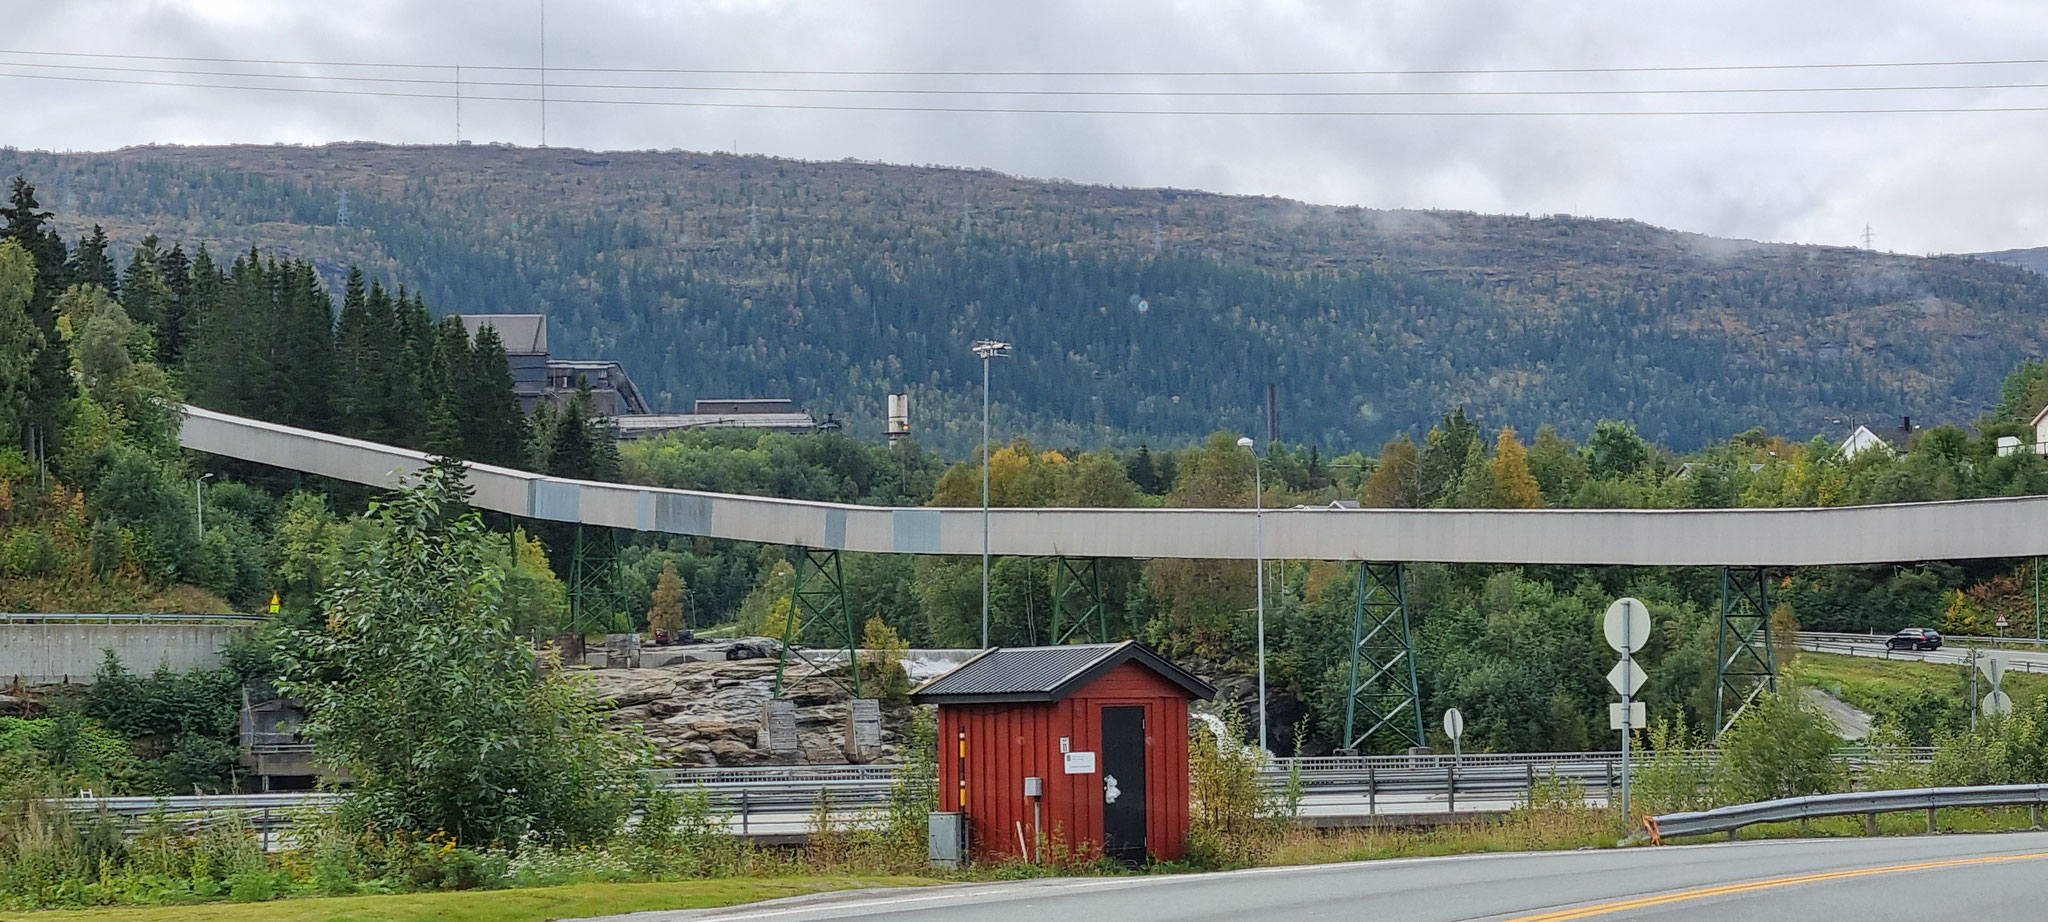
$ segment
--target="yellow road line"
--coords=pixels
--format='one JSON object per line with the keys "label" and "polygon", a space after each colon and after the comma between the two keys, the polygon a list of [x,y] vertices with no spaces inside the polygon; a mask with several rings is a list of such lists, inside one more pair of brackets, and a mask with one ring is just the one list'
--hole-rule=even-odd
{"label": "yellow road line", "polygon": [[1877,867],[1821,873],[1701,888],[1654,896],[1633,898],[1512,918],[1505,922],[1563,922],[1618,912],[1716,896],[1737,894],[1807,883],[1821,882],[1901,872],[2047,858],[2048,851],[2023,854],[1980,857]]}

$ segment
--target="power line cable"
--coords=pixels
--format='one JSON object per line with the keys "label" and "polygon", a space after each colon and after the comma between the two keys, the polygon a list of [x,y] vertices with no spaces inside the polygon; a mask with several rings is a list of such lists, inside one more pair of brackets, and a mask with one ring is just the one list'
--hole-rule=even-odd
{"label": "power line cable", "polygon": [[[1718,116],[2015,113],[2048,112],[2048,106],[1900,106],[1848,108],[1662,110],[1316,110],[1075,108],[911,105],[859,105],[549,97],[549,104],[615,105],[696,108],[815,111],[1145,116],[1248,117],[1545,117]],[[312,87],[236,85],[0,72],[0,77],[108,84],[395,98],[455,99],[457,94]],[[538,103],[537,97],[461,95],[464,100]]]}
{"label": "power line cable", "polygon": [[2048,89],[2048,83],[1996,83],[1799,87],[1543,89],[1465,90],[1135,90],[984,89],[837,87],[806,87],[542,82],[524,81],[265,73],[161,68],[25,63],[0,60],[0,66],[99,72],[341,82],[492,87],[704,92],[891,95],[1190,98],[1336,98],[1715,95],[1971,91]]}
{"label": "power line cable", "polygon": [[[1682,73],[2048,65],[2048,58],[2018,58],[1864,62],[1500,68],[1237,70],[1143,71],[1070,70],[895,70],[723,68],[649,68],[463,64],[470,69],[600,73],[644,73],[811,76],[923,76],[1088,77],[1385,76],[1439,76]],[[394,62],[358,62],[16,50],[0,50],[3,54],[138,60],[162,60],[201,63],[231,63],[347,67],[449,68],[455,65]]]}

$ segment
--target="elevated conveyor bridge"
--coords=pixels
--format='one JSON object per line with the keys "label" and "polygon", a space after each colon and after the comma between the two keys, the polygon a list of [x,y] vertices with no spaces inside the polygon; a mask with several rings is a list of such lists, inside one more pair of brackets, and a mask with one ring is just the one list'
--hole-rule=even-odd
{"label": "elevated conveyor bridge", "polygon": [[[1412,562],[1724,568],[1720,691],[1729,716],[1776,676],[1770,646],[1766,568],[2020,557],[2048,554],[2048,495],[1859,507],[1671,510],[1561,509],[1516,510],[1272,509],[1263,511],[1265,557],[1396,565]],[[562,479],[496,466],[470,464],[474,506],[521,517],[593,527],[786,545],[817,551],[969,556],[982,553],[983,511],[978,508],[879,507]],[[997,508],[987,512],[989,550],[993,555],[1088,559],[1111,558],[1253,559],[1259,539],[1251,509],[1105,508]],[[186,406],[180,441],[188,449],[376,487],[391,487],[428,466],[428,454]],[[1379,702],[1359,723],[1397,730],[1419,742],[1423,731],[1411,672],[1392,658],[1411,647],[1399,573],[1361,568],[1359,644],[1370,647],[1360,679],[1377,676],[1381,686],[1353,688],[1355,703]]]}

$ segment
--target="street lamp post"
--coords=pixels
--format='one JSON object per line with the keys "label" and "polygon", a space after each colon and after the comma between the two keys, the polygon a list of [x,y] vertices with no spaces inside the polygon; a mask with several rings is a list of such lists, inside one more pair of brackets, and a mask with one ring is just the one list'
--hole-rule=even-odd
{"label": "street lamp post", "polygon": [[990,445],[989,398],[990,360],[995,357],[1007,356],[1012,345],[1006,342],[990,340],[977,340],[972,347],[973,352],[983,360],[984,374],[981,452],[983,457],[982,496],[983,525],[981,618],[982,624],[982,648],[988,648],[990,636],[989,599],[990,566],[989,531],[990,484]]}
{"label": "street lamp post", "polygon": [[1259,746],[1262,752],[1268,752],[1265,634],[1265,603],[1263,587],[1263,519],[1262,470],[1255,442],[1249,437],[1241,437],[1236,444],[1251,451],[1254,462],[1255,486],[1253,499],[1256,529],[1255,558],[1256,574],[1255,578],[1258,687],[1258,720]]}
{"label": "street lamp post", "polygon": [[205,481],[213,478],[215,474],[205,473],[195,481],[195,511],[196,529],[199,539],[203,541],[203,507],[202,486]]}

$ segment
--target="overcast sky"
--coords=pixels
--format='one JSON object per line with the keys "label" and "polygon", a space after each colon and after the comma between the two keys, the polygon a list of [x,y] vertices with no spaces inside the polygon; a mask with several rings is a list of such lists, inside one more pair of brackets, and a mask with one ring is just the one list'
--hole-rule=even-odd
{"label": "overcast sky", "polygon": [[[754,87],[1194,91],[1600,90],[2048,85],[2048,64],[1646,73],[1208,77],[1155,75],[1167,71],[1357,71],[1979,61],[2042,57],[2048,7],[2038,3],[1904,0],[1536,3],[1531,0],[1288,2],[884,0],[547,0],[546,59],[551,68],[703,68],[741,70],[1025,71],[1028,76],[874,76],[549,72],[550,97],[849,106],[1516,112],[2048,106],[2048,88],[1598,96],[1388,97],[966,96],[627,90],[617,84]],[[1041,178],[1280,195],[1319,203],[1631,217],[1674,228],[1766,240],[1853,245],[1869,224],[1878,248],[1920,253],[2048,245],[2048,112],[1758,115],[1185,116],[716,108],[557,102],[547,106],[547,144],[605,149],[727,149],[783,156],[976,166]],[[539,144],[540,106],[478,97],[535,95],[536,72],[486,68],[540,63],[541,0],[355,0],[339,4],[258,0],[0,0],[0,73],[157,82],[283,84],[287,80],[165,73],[172,70],[426,79],[432,84],[289,80],[306,88],[454,95],[453,67],[402,69],[39,57],[19,51],[463,66],[462,138]],[[0,76],[0,145],[82,151],[135,144],[356,140],[448,143],[457,136],[453,99],[148,86]],[[1151,71],[1139,77],[1051,77],[1047,71]]]}

